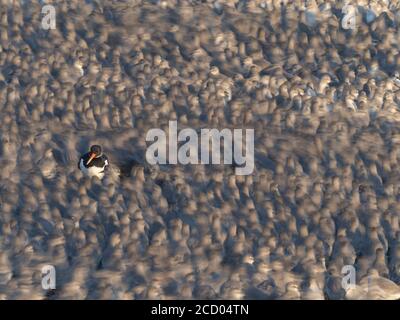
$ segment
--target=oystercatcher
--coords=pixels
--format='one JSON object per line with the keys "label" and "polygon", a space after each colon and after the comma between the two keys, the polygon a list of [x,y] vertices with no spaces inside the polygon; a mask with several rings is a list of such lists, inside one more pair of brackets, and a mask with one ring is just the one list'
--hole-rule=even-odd
{"label": "oystercatcher", "polygon": [[90,147],[90,151],[81,156],[78,164],[78,168],[85,174],[91,177],[96,175],[100,179],[104,178],[104,173],[109,164],[106,156],[102,152],[102,147],[98,145],[94,145]]}

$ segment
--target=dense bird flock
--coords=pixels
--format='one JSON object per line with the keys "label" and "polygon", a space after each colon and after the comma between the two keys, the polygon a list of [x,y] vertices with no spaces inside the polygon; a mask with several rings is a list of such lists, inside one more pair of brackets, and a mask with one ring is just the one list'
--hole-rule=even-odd
{"label": "dense bird flock", "polygon": [[[56,30],[43,30],[41,23],[43,2],[1,0],[0,8],[0,299],[329,299],[400,298],[399,152],[400,54],[400,5],[395,1],[355,1],[358,12],[355,30],[342,28],[344,1],[236,1],[128,1],[56,1]],[[150,165],[145,161],[146,133],[150,128],[167,129],[169,120],[177,120],[179,128],[251,128],[255,130],[255,168],[252,175],[237,176],[232,165]],[[93,144],[100,144],[120,177],[109,173],[103,180],[86,178],[77,168],[78,158]],[[43,290],[41,286],[41,267],[48,264],[56,267],[56,290]],[[343,266],[355,266],[357,286],[349,288],[342,286]]]}

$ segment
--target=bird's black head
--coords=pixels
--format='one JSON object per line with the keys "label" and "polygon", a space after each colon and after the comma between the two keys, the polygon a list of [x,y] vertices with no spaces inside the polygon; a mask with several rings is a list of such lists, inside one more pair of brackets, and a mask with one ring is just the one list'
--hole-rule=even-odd
{"label": "bird's black head", "polygon": [[90,148],[90,156],[86,164],[87,165],[89,165],[92,161],[92,160],[101,156],[102,154],[102,150],[101,146],[97,145],[92,145]]}
{"label": "bird's black head", "polygon": [[102,150],[101,146],[97,145],[92,145],[90,148],[90,152],[96,156],[97,157],[101,156],[102,154]]}

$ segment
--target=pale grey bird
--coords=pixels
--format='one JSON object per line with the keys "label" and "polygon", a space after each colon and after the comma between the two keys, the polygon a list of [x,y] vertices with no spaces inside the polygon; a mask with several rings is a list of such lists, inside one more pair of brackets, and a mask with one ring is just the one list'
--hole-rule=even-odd
{"label": "pale grey bird", "polygon": [[277,299],[282,300],[300,300],[301,298],[301,294],[298,287],[298,284],[294,282],[288,282],[286,286],[286,290],[284,294]]}
{"label": "pale grey bird", "polygon": [[379,275],[378,271],[374,269],[370,269],[370,270],[366,276],[362,278],[360,282],[356,286],[349,288],[346,294],[346,299],[351,300],[396,300],[400,299],[400,287],[392,281]]}
{"label": "pale grey bird", "polygon": [[51,179],[55,177],[57,169],[57,162],[54,157],[53,154],[53,150],[51,149],[47,149],[44,154],[43,158],[40,159],[37,164],[41,173],[42,173],[43,177],[48,178],[46,179]]}

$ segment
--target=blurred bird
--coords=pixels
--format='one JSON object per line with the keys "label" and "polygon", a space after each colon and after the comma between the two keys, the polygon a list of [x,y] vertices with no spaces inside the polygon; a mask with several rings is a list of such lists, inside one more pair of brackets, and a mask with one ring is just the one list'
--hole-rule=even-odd
{"label": "blurred bird", "polygon": [[278,299],[281,300],[300,300],[301,295],[297,284],[293,282],[290,282],[286,284],[286,292]]}
{"label": "blurred bird", "polygon": [[56,173],[56,170],[57,164],[54,158],[52,149],[48,149],[45,153],[43,158],[39,160],[38,165],[41,172],[44,177],[50,179],[54,177]]}
{"label": "blurred bird", "polygon": [[370,269],[367,276],[362,279],[359,284],[354,287],[350,288],[346,293],[346,299],[357,300],[396,300],[400,299],[400,287],[390,280],[386,278],[380,277],[378,271],[374,269]]}

